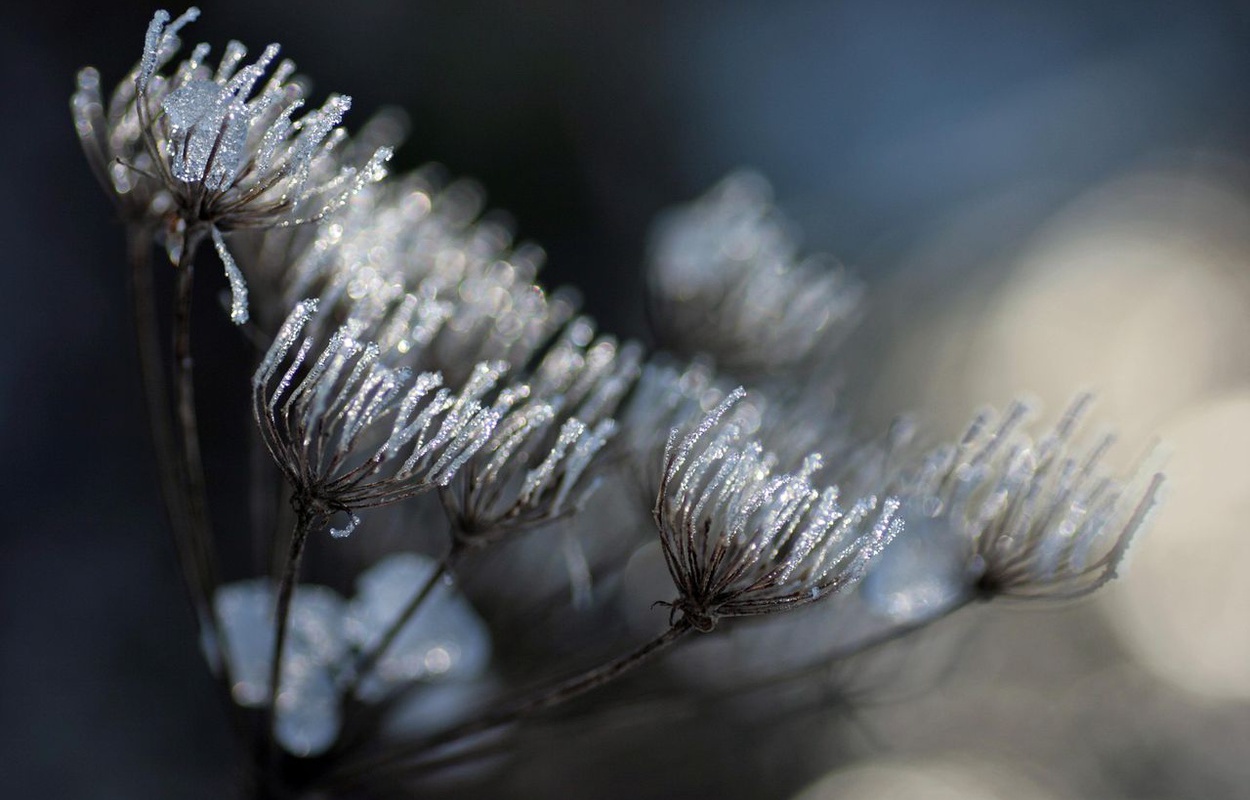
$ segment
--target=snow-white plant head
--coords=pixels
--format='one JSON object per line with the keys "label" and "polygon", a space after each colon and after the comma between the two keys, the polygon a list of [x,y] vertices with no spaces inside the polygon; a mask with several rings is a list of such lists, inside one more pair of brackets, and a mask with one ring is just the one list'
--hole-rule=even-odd
{"label": "snow-white plant head", "polygon": [[1114,438],[1108,434],[1082,449],[1072,439],[1093,398],[1082,394],[1067,408],[1054,429],[1035,441],[1021,430],[1030,408],[1018,401],[1000,416],[987,409],[974,419],[957,445],[937,448],[916,472],[899,480],[898,490],[905,495],[909,519],[950,526],[964,549],[968,591],[982,597],[1069,599],[1089,594],[1112,580],[1133,536],[1142,528],[1159,497],[1164,476],[1141,469],[1126,479],[1111,476],[1103,463]]}
{"label": "snow-white plant head", "polygon": [[392,151],[380,147],[362,164],[341,163],[339,156],[346,133],[338,126],[352,102],[348,96],[331,95],[321,108],[295,116],[305,104],[305,86],[293,79],[295,64],[285,59],[272,68],[280,47],[271,43],[253,63],[243,65],[247,48],[230,41],[214,70],[205,62],[211,48],[198,44],[187,59],[165,72],[181,46],[177,33],[200,15],[194,6],[173,21],[165,10],[157,11],[147,29],[141,61],[115,91],[105,109],[98,73],[90,67],[79,74],[79,88],[72,101],[77,130],[93,167],[128,219],[161,225],[171,260],[178,264],[187,248],[193,250],[203,235],[210,236],[224,264],[232,291],[231,317],[237,324],[248,321],[247,285],[222,235],[238,229],[281,227],[317,221],[344,204],[361,186],[380,179]]}
{"label": "snow-white plant head", "polygon": [[840,505],[837,487],[816,490],[810,479],[820,466],[819,456],[811,456],[797,473],[774,474],[774,458],[753,441],[744,442],[735,424],[721,424],[725,414],[745,393],[738,388],[704,418],[701,424],[683,437],[675,429],[667,446],[663,478],[654,513],[666,564],[679,596],[669,605],[697,630],[712,630],[720,618],[762,615],[803,606],[848,588],[861,578],[869,564],[903,527],[895,517],[899,502],[890,498],[879,505],[875,496],[858,500],[847,510]]}
{"label": "snow-white plant head", "polygon": [[299,303],[283,325],[253,377],[253,411],[266,446],[290,484],[294,501],[304,513],[325,520],[338,511],[349,514],[348,526],[331,532],[344,537],[358,525],[357,509],[388,505],[450,482],[460,467],[487,441],[502,415],[526,393],[524,389],[502,392],[491,406],[484,402],[507,368],[500,362],[481,362],[458,393],[444,386],[440,373],[412,374],[409,369],[383,364],[377,344],[368,340],[366,326],[353,318],[325,337],[304,333],[318,306],[311,300]]}

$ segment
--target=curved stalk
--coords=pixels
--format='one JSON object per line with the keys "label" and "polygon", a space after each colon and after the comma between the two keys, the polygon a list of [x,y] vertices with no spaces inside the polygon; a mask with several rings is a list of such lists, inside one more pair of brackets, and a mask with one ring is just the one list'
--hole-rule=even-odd
{"label": "curved stalk", "polygon": [[175,382],[175,398],[186,506],[185,510],[190,543],[199,565],[203,591],[210,596],[218,584],[216,558],[212,546],[213,539],[207,499],[207,484],[203,467],[196,407],[191,346],[191,327],[195,253],[205,234],[204,229],[196,228],[187,231],[178,262],[173,332],[173,355]]}
{"label": "curved stalk", "polygon": [[354,692],[361,682],[376,666],[392,645],[402,630],[418,611],[441,580],[449,573],[463,551],[459,544],[453,543],[452,547],[435,568],[374,646],[357,661],[350,683],[348,692]]}
{"label": "curved stalk", "polygon": [[270,691],[268,704],[269,728],[271,743],[276,723],[278,697],[280,693],[281,667],[285,646],[291,602],[298,578],[307,539],[317,520],[316,515],[301,509],[291,536],[286,563],[279,585],[275,613],[275,632],[269,676]]}
{"label": "curved stalk", "polygon": [[338,788],[352,785],[361,777],[377,778],[410,772],[423,772],[441,765],[448,759],[459,761],[473,756],[454,750],[439,757],[435,753],[477,736],[483,735],[565,703],[615,680],[643,665],[672,646],[695,629],[690,622],[683,617],[657,637],[626,654],[498,708],[476,719],[465,722],[424,741],[384,752],[327,776],[322,788]]}

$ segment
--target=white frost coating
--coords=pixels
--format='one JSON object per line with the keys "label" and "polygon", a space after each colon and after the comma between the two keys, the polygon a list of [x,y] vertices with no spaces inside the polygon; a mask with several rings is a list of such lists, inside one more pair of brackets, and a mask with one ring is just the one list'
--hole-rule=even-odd
{"label": "white frost coating", "polygon": [[170,56],[177,46],[177,32],[187,24],[198,19],[200,11],[197,7],[190,7],[170,25],[170,14],[164,10],[157,10],[146,31],[144,49],[136,76],[136,84],[142,90],[146,88],[159,65]]}
{"label": "white frost coating", "polygon": [[1035,442],[1022,428],[1029,407],[1017,401],[997,421],[992,411],[978,414],[957,446],[938,448],[919,467],[891,478],[906,501],[908,515],[952,528],[962,545],[967,590],[987,596],[1070,598],[1088,594],[1112,579],[1133,535],[1143,525],[1155,503],[1163,478],[1158,474],[1119,479],[1109,476],[1101,464],[1114,439],[1105,435],[1083,450],[1073,446],[1073,436],[1092,398],[1082,394],[1070,406],[1053,429]]}
{"label": "white frost coating", "polygon": [[217,252],[224,265],[225,271],[231,290],[231,320],[236,324],[245,324],[249,318],[247,285],[243,275],[226,246],[221,233],[214,227],[212,231],[212,238]]}
{"label": "white frost coating", "polygon": [[586,430],[585,424],[573,417],[564,422],[558,434],[556,442],[541,463],[526,475],[520,495],[520,502],[529,503],[537,493],[545,491],[550,483],[558,465],[564,458],[567,451],[582,435]]}
{"label": "white frost coating", "polygon": [[[368,675],[359,684],[355,694],[366,701],[378,700],[400,685],[413,680],[470,680],[481,676],[489,666],[492,648],[489,630],[468,602],[453,585],[443,581],[433,589],[417,613],[408,621]],[[383,559],[359,577],[357,595],[350,603],[346,619],[346,633],[353,646],[360,652],[371,652],[412,597],[436,567],[434,560],[412,553],[402,553]]]}
{"label": "white frost coating", "polygon": [[[592,429],[583,431],[565,462],[564,471],[553,504],[557,508],[564,508],[570,494],[578,484],[595,456],[615,433],[618,426],[614,419],[603,419]],[[574,501],[575,506],[580,507],[597,486],[597,482],[593,482],[587,486]]]}
{"label": "white frost coating", "polygon": [[[166,250],[175,260],[184,248],[183,236],[209,228],[216,234],[243,229],[286,227],[320,220],[344,205],[365,186],[382,179],[391,149],[343,146],[347,135],[339,126],[351,102],[346,96],[332,95],[321,108],[295,117],[304,104],[304,82],[291,82],[295,66],[288,60],[278,61],[279,45],[269,44],[253,63],[245,63],[246,47],[230,41],[214,69],[208,62],[209,45],[197,45],[182,62],[173,62],[180,47],[178,32],[200,14],[194,7],[173,21],[167,11],[156,11],[147,29],[140,63],[105,103],[95,71],[82,72],[72,104],[77,131],[90,163],[128,221],[144,222],[165,233]],[[243,276],[226,253],[219,234],[213,240],[227,265],[233,293],[232,318],[241,324],[248,316],[241,306]],[[282,297],[260,297],[274,315],[285,308]]]}
{"label": "white frost coating", "polygon": [[[330,530],[333,537],[347,537],[360,525],[359,509],[389,504],[450,482],[467,460],[487,442],[500,419],[522,394],[512,390],[501,391],[492,407],[483,404],[506,370],[504,362],[481,363],[458,395],[441,386],[444,378],[436,372],[414,376],[408,366],[391,366],[394,355],[367,338],[389,326],[388,318],[351,314],[346,323],[327,335],[324,314],[313,323],[317,305],[301,302],[289,316],[253,377],[253,408],[264,442],[296,494],[325,518],[345,512],[347,524]],[[307,360],[320,349],[310,366]]]}

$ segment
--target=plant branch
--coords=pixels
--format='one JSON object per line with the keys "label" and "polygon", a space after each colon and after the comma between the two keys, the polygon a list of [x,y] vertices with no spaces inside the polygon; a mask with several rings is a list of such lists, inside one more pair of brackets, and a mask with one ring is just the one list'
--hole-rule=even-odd
{"label": "plant branch", "polygon": [[316,514],[301,508],[290,540],[287,559],[278,589],[275,613],[275,634],[269,676],[270,695],[268,704],[270,741],[276,724],[278,698],[280,693],[281,665],[285,647],[291,602],[298,578],[307,539],[318,518]]}
{"label": "plant branch", "polygon": [[210,596],[218,584],[217,570],[207,498],[207,486],[203,467],[197,418],[191,346],[191,328],[195,253],[206,232],[202,228],[187,229],[177,265],[177,284],[174,310],[173,343],[174,381],[178,436],[180,440],[187,537],[200,572],[199,576],[203,593]]}
{"label": "plant branch", "polygon": [[458,543],[453,542],[451,548],[438,564],[373,647],[358,660],[350,683],[349,692],[354,691],[365,677],[371,672],[393,644],[402,630],[420,609],[440,581],[450,572],[463,550]]}
{"label": "plant branch", "polygon": [[500,707],[476,719],[467,721],[423,741],[392,749],[328,775],[324,784],[325,789],[352,785],[360,777],[374,778],[415,771],[423,772],[442,764],[450,758],[455,761],[464,760],[469,755],[458,750],[446,751],[451,747],[469,739],[483,735],[570,701],[633,671],[672,646],[694,630],[690,622],[683,617],[660,635],[629,653]]}

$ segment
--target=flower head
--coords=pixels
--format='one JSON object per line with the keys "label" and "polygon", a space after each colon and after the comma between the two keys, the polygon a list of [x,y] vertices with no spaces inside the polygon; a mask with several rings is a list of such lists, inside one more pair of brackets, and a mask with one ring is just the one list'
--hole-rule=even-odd
{"label": "flower head", "polygon": [[899,482],[898,489],[905,497],[909,514],[949,524],[961,536],[966,550],[967,580],[982,597],[1071,598],[1088,594],[1111,580],[1134,534],[1141,529],[1156,502],[1163,479],[1161,473],[1122,481],[1109,476],[1101,463],[1114,439],[1107,435],[1083,451],[1073,446],[1072,437],[1092,398],[1082,395],[1069,407],[1053,431],[1035,442],[1019,430],[1028,410],[1023,403],[1013,404],[995,425],[995,415],[987,410],[975,419],[957,446],[938,448],[918,471]]}
{"label": "flower head", "polygon": [[105,112],[96,71],[83,70],[72,105],[78,131],[91,163],[130,220],[154,219],[167,223],[167,247],[176,262],[193,231],[208,231],[225,265],[233,293],[232,318],[239,323],[247,320],[246,284],[221,234],[238,229],[286,226],[318,220],[344,204],[361,186],[381,178],[390,148],[378,148],[363,165],[341,163],[337,153],[346,135],[338,126],[352,101],[346,96],[332,95],[321,108],[292,119],[304,104],[304,86],[291,80],[295,67],[288,59],[278,63],[263,85],[259,84],[277,57],[279,46],[271,43],[254,63],[243,65],[247,50],[237,42],[230,42],[214,71],[205,62],[210,47],[202,43],[169,74],[161,74],[179,49],[178,31],[200,15],[194,7],[173,21],[166,11],[157,11],[148,27],[141,61],[113,95]]}
{"label": "flower head", "polygon": [[755,442],[743,443],[736,425],[722,423],[722,417],[744,394],[740,388],[728,396],[696,429],[679,439],[676,430],[669,440],[661,488],[653,510],[666,563],[679,595],[672,607],[699,629],[710,630],[720,618],[765,614],[805,605],[849,587],[863,575],[867,565],[898,533],[902,524],[894,517],[898,502],[886,500],[873,520],[878,503],[874,496],[858,500],[848,511],[840,506],[837,487],[815,490],[810,477],[820,466],[820,458],[814,455],[795,473],[773,474],[774,459]]}
{"label": "flower head", "polygon": [[[382,361],[380,348],[366,337],[370,330],[357,319],[350,319],[326,338],[314,332],[300,338],[317,308],[316,301],[304,301],[291,312],[253,377],[253,409],[265,444],[294,489],[294,501],[323,516],[342,510],[352,517],[348,527],[330,532],[345,537],[359,522],[354,510],[388,504],[450,482],[460,467],[487,442],[500,419],[522,393],[505,390],[490,407],[483,402],[505,371],[503,363],[479,363],[457,394],[444,386],[439,373],[423,373],[413,378],[410,369],[390,367]],[[320,348],[311,365],[308,356]]]}
{"label": "flower head", "polygon": [[534,282],[546,254],[532,243],[514,246],[510,228],[496,219],[477,219],[484,201],[482,192],[473,182],[459,181],[443,187],[431,167],[397,181],[371,187],[356,197],[320,231],[316,242],[289,271],[288,303],[313,293],[327,303],[356,305],[370,303],[383,310],[402,301],[411,337],[393,342],[420,369],[441,371],[452,382],[460,380],[471,365],[484,360],[503,360],[516,370],[530,363],[545,344],[571,319],[578,303],[576,293],[565,290],[548,293]]}
{"label": "flower head", "polygon": [[580,317],[567,326],[563,335],[553,344],[530,377],[527,401],[512,408],[496,427],[490,439],[442,493],[444,504],[453,522],[454,534],[465,543],[486,543],[508,532],[547,524],[577,512],[598,484],[593,464],[618,427],[612,416],[625,393],[630,389],[639,374],[640,348],[634,343],[619,344],[609,335],[594,339],[594,329],[589,320]]}
{"label": "flower head", "polygon": [[841,270],[824,263],[827,257],[798,258],[798,242],[790,224],[771,206],[771,189],[762,177],[749,173],[733,173],[692,205],[671,211],[655,226],[650,250],[648,283],[658,331],[665,346],[687,355],[708,354],[721,367],[738,376],[768,376],[795,371],[825,358],[857,321],[863,288]]}

